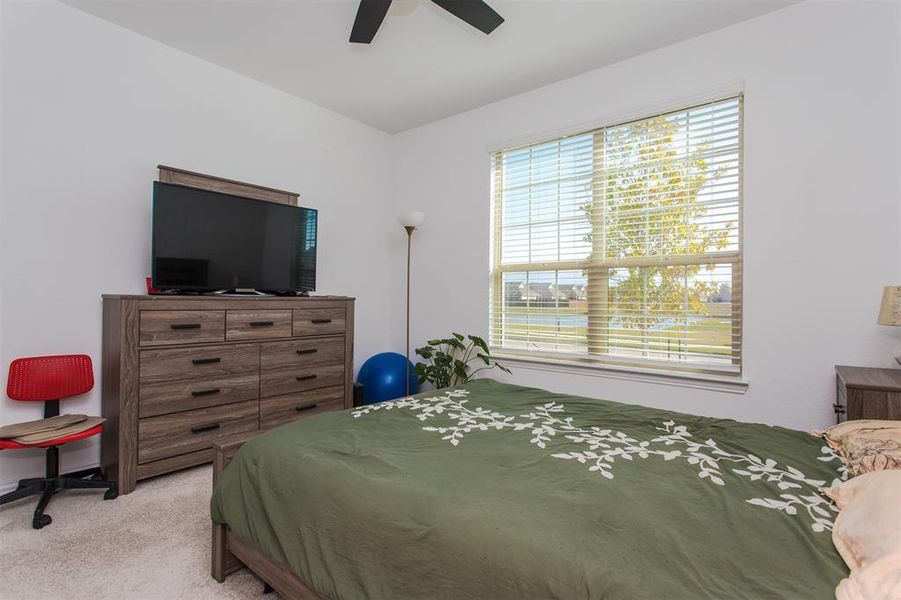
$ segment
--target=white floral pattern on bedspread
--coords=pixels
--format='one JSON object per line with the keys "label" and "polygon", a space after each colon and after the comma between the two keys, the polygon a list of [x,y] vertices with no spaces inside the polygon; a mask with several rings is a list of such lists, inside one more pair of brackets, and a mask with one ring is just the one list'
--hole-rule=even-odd
{"label": "white floral pattern on bedspread", "polygon": [[[361,407],[352,412],[355,419],[376,411],[387,410],[408,410],[422,422],[434,422],[441,416],[447,423],[423,426],[422,430],[436,433],[453,446],[458,446],[467,434],[506,429],[530,433],[530,444],[542,449],[554,445],[553,457],[588,465],[588,470],[610,480],[614,479],[614,467],[617,460],[631,461],[659,457],[665,461],[682,460],[697,467],[699,477],[714,485],[725,486],[729,475],[776,485],[782,493],[775,497],[757,497],[746,500],[750,504],[794,516],[803,510],[811,519],[811,527],[814,532],[831,531],[834,514],[839,510],[817,491],[826,481],[809,478],[792,466],[750,454],[734,454],[721,449],[713,439],[696,440],[686,427],[671,420],[660,423],[655,429],[660,433],[649,439],[642,440],[622,432],[597,426],[581,427],[573,422],[573,417],[566,416],[564,404],[552,402],[541,405],[524,414],[512,416],[478,407],[467,407],[469,391],[464,389],[452,389],[430,397],[407,397]],[[846,479],[848,474],[838,455],[827,446],[822,446],[819,461],[837,461],[838,479]]]}

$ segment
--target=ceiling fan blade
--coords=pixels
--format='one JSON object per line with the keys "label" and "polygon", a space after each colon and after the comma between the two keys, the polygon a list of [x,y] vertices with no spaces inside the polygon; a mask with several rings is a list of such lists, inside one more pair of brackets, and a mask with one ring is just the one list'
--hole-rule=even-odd
{"label": "ceiling fan blade", "polygon": [[392,0],[361,0],[358,9],[350,36],[350,42],[355,43],[363,43],[367,44],[372,41],[385,17],[390,7]]}
{"label": "ceiling fan blade", "polygon": [[485,2],[481,0],[431,0],[436,4],[467,23],[486,34],[489,34],[505,21],[504,19]]}

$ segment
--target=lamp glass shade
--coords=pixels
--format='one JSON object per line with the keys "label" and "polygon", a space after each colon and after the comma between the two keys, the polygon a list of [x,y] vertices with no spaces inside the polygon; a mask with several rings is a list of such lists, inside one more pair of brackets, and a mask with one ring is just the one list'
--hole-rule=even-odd
{"label": "lamp glass shade", "polygon": [[403,213],[398,216],[398,221],[402,226],[415,228],[420,226],[424,221],[424,213],[416,211],[409,211]]}
{"label": "lamp glass shade", "polygon": [[885,286],[877,322],[882,325],[901,326],[901,286]]}

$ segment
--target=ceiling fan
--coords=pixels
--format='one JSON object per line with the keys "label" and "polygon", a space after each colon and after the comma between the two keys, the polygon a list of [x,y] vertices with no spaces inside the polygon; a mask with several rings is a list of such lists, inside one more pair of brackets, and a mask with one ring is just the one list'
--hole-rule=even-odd
{"label": "ceiling fan", "polygon": [[[503,18],[482,0],[431,0],[436,4],[470,25],[488,35],[504,22]],[[350,37],[350,42],[368,44],[372,41],[391,5],[392,0],[361,0],[358,9]]]}

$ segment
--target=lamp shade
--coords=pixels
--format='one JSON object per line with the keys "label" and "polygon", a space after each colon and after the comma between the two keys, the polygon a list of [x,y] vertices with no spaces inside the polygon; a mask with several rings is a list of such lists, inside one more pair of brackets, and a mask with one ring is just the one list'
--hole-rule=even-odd
{"label": "lamp shade", "polygon": [[402,226],[415,228],[420,226],[424,221],[424,213],[416,211],[409,211],[403,213],[398,216],[398,221]]}
{"label": "lamp shade", "polygon": [[882,325],[901,326],[901,286],[886,286],[884,289],[879,313],[877,322]]}

